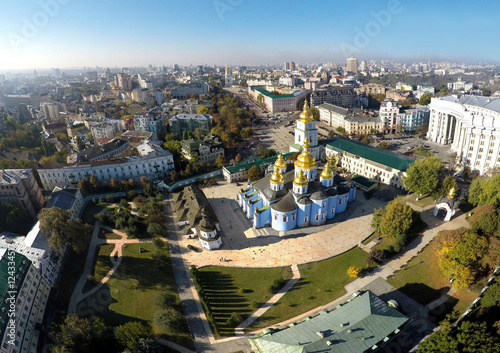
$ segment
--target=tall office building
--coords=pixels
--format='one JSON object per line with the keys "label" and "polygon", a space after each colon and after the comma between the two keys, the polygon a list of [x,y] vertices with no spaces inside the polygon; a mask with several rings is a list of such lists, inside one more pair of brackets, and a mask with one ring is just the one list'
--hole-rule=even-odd
{"label": "tall office building", "polygon": [[117,87],[121,87],[123,90],[128,91],[132,90],[132,79],[130,75],[124,73],[120,73],[115,76],[115,84]]}
{"label": "tall office building", "polygon": [[358,72],[358,63],[357,58],[352,57],[347,59],[347,70],[348,72],[352,72],[353,74],[357,74]]}
{"label": "tall office building", "polygon": [[285,62],[284,65],[284,70],[289,71],[294,71],[296,69],[296,65],[293,61],[291,62]]}

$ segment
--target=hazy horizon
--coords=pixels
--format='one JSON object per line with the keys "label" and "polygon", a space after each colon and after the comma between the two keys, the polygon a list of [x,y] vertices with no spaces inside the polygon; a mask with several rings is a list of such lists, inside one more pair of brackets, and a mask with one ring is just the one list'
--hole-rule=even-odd
{"label": "hazy horizon", "polygon": [[500,3],[489,3],[485,6],[463,1],[406,1],[391,0],[372,3],[325,2],[318,0],[295,3],[280,0],[269,2],[260,0],[162,1],[107,3],[90,0],[83,2],[72,0],[28,0],[23,2],[4,5],[0,30],[0,52],[4,53],[0,65],[0,71],[41,70],[91,67],[145,67],[177,64],[181,66],[198,65],[279,65],[286,61],[294,61],[298,63],[345,62],[346,57],[355,56],[359,61],[384,59],[402,62],[431,61],[444,61],[498,64],[500,57],[500,46],[490,39],[500,32],[500,22],[497,18],[500,8]]}

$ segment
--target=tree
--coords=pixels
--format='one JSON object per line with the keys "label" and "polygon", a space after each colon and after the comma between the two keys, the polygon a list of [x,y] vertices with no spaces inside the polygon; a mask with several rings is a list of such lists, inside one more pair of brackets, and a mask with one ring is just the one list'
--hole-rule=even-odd
{"label": "tree", "polygon": [[57,326],[58,331],[55,335],[56,346],[59,352],[83,353],[92,352],[108,352],[112,351],[112,334],[110,329],[106,327],[103,320],[97,316],[92,319],[80,317],[76,315],[72,315],[66,317],[63,323]]}
{"label": "tree", "polygon": [[131,321],[117,327],[114,333],[115,338],[122,346],[127,348],[134,352],[140,351],[140,346],[139,341],[142,337],[147,339],[153,337],[153,332],[151,327],[140,322],[135,321]]}
{"label": "tree", "polygon": [[395,238],[400,235],[405,235],[411,227],[413,223],[413,211],[411,207],[406,204],[404,197],[398,197],[388,203],[380,220],[378,227],[379,231],[384,237]]}
{"label": "tree", "polygon": [[442,353],[459,352],[458,349],[459,344],[452,336],[448,329],[442,329],[437,331],[431,335],[418,345],[417,353]]}
{"label": "tree", "polygon": [[500,207],[500,174],[495,174],[489,178],[485,177],[479,177],[475,179],[471,184],[469,188],[469,194],[468,199],[471,204],[476,205],[483,205],[490,204],[496,207]]}
{"label": "tree", "polygon": [[458,186],[457,182],[453,177],[449,175],[445,177],[441,183],[441,186],[438,192],[435,196],[436,200],[439,196],[447,196],[452,188],[456,191],[454,192],[458,191]]}
{"label": "tree", "polygon": [[491,91],[490,88],[485,87],[481,89],[482,95],[485,96],[489,96],[491,95]]}
{"label": "tree", "polygon": [[407,176],[402,180],[405,187],[410,191],[417,193],[417,201],[419,196],[430,194],[436,190],[439,185],[439,182],[444,170],[442,162],[438,157],[429,157],[427,158],[419,159],[408,168],[406,172]]}
{"label": "tree", "polygon": [[420,97],[419,104],[422,105],[426,106],[430,103],[431,99],[431,95],[429,93],[425,93]]}
{"label": "tree", "polygon": [[91,234],[91,226],[87,224],[83,224],[80,220],[72,221],[69,217],[68,212],[56,207],[50,208],[43,208],[40,212],[38,216],[40,223],[40,228],[43,233],[49,237],[48,240],[50,246],[56,250],[62,250],[68,242],[74,251],[78,253],[83,253],[87,248]]}
{"label": "tree", "polygon": [[263,159],[275,156],[276,155],[276,151],[272,149],[264,148],[259,152],[259,157]]}
{"label": "tree", "polygon": [[25,216],[23,212],[20,208],[15,205],[10,203],[0,202],[0,233],[5,230],[15,232],[19,230],[19,227],[25,223]]}
{"label": "tree", "polygon": [[168,291],[162,291],[156,296],[155,300],[155,304],[160,308],[165,310],[171,308],[176,308],[178,304],[177,301],[177,297],[172,293]]}
{"label": "tree", "polygon": [[312,116],[314,120],[319,121],[319,118],[320,116],[318,108],[314,107],[310,107],[308,111]]}
{"label": "tree", "polygon": [[226,326],[230,327],[234,327],[240,323],[243,319],[242,318],[238,313],[234,312],[233,312],[226,322]]}
{"label": "tree", "polygon": [[141,184],[143,187],[147,185],[148,184],[150,184],[150,180],[146,177],[145,176],[141,176],[140,179]]}
{"label": "tree", "polygon": [[335,134],[336,133],[332,130],[328,130],[328,132],[327,137],[330,138],[334,136]]}
{"label": "tree", "polygon": [[493,234],[497,230],[498,224],[498,218],[497,211],[493,205],[484,205],[478,207],[470,218],[469,221],[471,228],[474,232]]}
{"label": "tree", "polygon": [[484,307],[491,307],[500,306],[500,283],[495,283],[491,285],[490,285],[488,289],[481,300],[481,305]]}
{"label": "tree", "polygon": [[89,180],[90,185],[91,189],[92,192],[95,193],[99,192],[101,186],[99,180],[92,174],[91,173]]}
{"label": "tree", "polygon": [[216,160],[215,162],[217,167],[220,168],[222,168],[227,165],[227,161],[225,157],[223,155],[219,155]]}
{"label": "tree", "polygon": [[175,332],[181,332],[186,329],[186,324],[184,316],[179,312],[175,309],[169,308],[170,309],[163,310],[155,313],[154,318],[155,323],[163,329]]}
{"label": "tree", "polygon": [[348,268],[347,273],[349,277],[354,278],[358,278],[360,271],[361,273],[361,268],[356,268],[352,266]]}
{"label": "tree", "polygon": [[242,159],[242,157],[240,153],[238,153],[235,158],[235,162],[240,162]]}
{"label": "tree", "polygon": [[262,178],[263,177],[263,173],[262,172],[258,166],[254,165],[249,169],[247,174],[248,178],[248,180],[253,182],[258,180]]}
{"label": "tree", "polygon": [[196,127],[193,133],[194,136],[196,140],[200,140],[204,137],[205,133],[202,129],[198,127],[197,129]]}
{"label": "tree", "polygon": [[380,228],[379,230],[381,220],[384,215],[385,212],[383,208],[377,208],[375,209],[374,210],[373,217],[371,222],[371,226],[378,232],[380,232]]}
{"label": "tree", "polygon": [[163,226],[157,223],[149,223],[147,229],[147,233],[153,238],[157,237],[161,237],[165,236],[165,230]]}
{"label": "tree", "polygon": [[111,179],[109,184],[112,190],[114,191],[118,191],[120,188],[120,184],[115,178],[111,178]]}
{"label": "tree", "polygon": [[378,148],[386,150],[390,150],[389,145],[387,142],[382,142],[384,141],[380,142],[378,145]]}
{"label": "tree", "polygon": [[204,105],[202,105],[197,108],[197,114],[208,114],[209,112],[209,108]]}

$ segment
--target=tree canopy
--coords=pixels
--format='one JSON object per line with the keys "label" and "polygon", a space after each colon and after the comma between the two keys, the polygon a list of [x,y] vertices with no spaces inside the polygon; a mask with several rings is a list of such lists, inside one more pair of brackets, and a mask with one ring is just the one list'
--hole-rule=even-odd
{"label": "tree canopy", "polygon": [[13,204],[2,202],[0,202],[0,233],[5,230],[13,232],[17,232],[22,224],[25,222],[25,216],[21,209]]}
{"label": "tree canopy", "polygon": [[91,226],[83,223],[79,220],[73,221],[69,218],[68,212],[56,207],[46,208],[41,210],[38,216],[40,223],[40,228],[43,233],[48,236],[48,241],[51,247],[57,250],[62,250],[67,243],[70,245],[75,252],[80,253],[86,251],[91,235]]}
{"label": "tree canopy", "polygon": [[263,173],[261,171],[259,167],[254,165],[248,171],[248,180],[253,182],[258,180],[262,178],[263,177]]}
{"label": "tree canopy", "polygon": [[402,180],[405,187],[410,191],[415,192],[419,195],[427,195],[433,192],[438,188],[444,169],[442,162],[438,157],[429,157],[416,160],[406,171],[407,176]]}
{"label": "tree canopy", "polygon": [[140,341],[141,337],[143,339],[153,338],[153,333],[152,328],[148,325],[142,324],[141,322],[131,321],[117,327],[114,335],[117,341],[124,347],[129,349],[133,352],[141,351]]}
{"label": "tree canopy", "polygon": [[406,205],[405,197],[398,197],[387,204],[384,210],[379,209],[375,210],[372,224],[380,233],[383,237],[395,238],[400,235],[405,235],[411,227],[413,223],[413,211],[410,206]]}
{"label": "tree canopy", "polygon": [[469,188],[468,201],[475,206],[479,205],[483,205],[490,204],[496,207],[500,207],[500,174],[495,174],[490,177],[478,177],[474,179]]}
{"label": "tree canopy", "polygon": [[430,103],[431,99],[431,95],[429,93],[425,93],[420,97],[419,104],[422,105],[428,105]]}

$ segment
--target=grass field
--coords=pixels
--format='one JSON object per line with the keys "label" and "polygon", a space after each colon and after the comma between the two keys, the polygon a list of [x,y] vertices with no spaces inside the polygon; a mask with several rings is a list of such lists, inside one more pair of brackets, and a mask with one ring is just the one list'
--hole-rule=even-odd
{"label": "grass field", "polygon": [[426,207],[431,205],[435,205],[435,201],[433,200],[431,196],[427,196],[423,198],[420,198],[417,202],[416,199],[417,196],[414,192],[406,197],[406,201],[411,204],[416,205],[420,207]]}
{"label": "grass field", "polygon": [[120,239],[123,238],[119,235],[108,231],[108,230],[101,227],[99,231],[98,236],[101,239],[109,239],[111,240],[116,239]]}
{"label": "grass field", "polygon": [[95,262],[93,266],[92,270],[90,274],[93,278],[90,280],[88,279],[83,289],[83,294],[90,290],[98,284],[109,272],[112,269],[113,265],[110,259],[110,255],[113,250],[115,246],[114,244],[106,244],[98,247],[96,251]]}
{"label": "grass field", "polygon": [[259,308],[263,304],[269,300],[272,295],[268,290],[274,281],[282,276],[285,280],[291,278],[292,275],[290,267],[272,268],[237,268],[214,266],[204,267],[199,269],[200,280],[212,311],[217,327],[221,336],[234,335],[234,327],[238,325],[226,325],[226,322],[230,317],[233,312],[241,316],[243,320]]}
{"label": "grass field", "polygon": [[352,266],[366,269],[365,259],[368,255],[366,252],[356,247],[343,254],[321,261],[299,266],[301,277],[294,287],[282,297],[280,301],[273,306],[250,327],[249,331],[266,327],[291,318],[334,300],[346,293],[344,286],[354,280],[347,275],[348,268]]}
{"label": "grass field", "polygon": [[[154,303],[155,298],[161,291],[168,290],[178,296],[170,258],[165,261],[155,260],[153,255],[157,250],[153,244],[149,243],[144,244],[128,244],[124,248],[122,261],[116,272],[101,289],[82,304],[91,303],[99,303],[96,313],[104,319],[106,324],[115,326],[130,321],[138,321],[149,323],[157,334],[167,339],[192,349],[195,348],[187,332],[180,334],[163,330],[155,325],[153,319],[154,314],[160,310]],[[139,246],[143,249],[143,253],[139,253]],[[168,254],[168,250],[163,250],[164,254]]]}
{"label": "grass field", "polygon": [[[424,305],[428,304],[444,295],[451,287],[449,281],[443,276],[438,264],[435,254],[436,250],[436,243],[433,241],[419,254],[391,278],[386,281],[419,303]],[[470,304],[475,299],[479,292],[474,288],[467,288],[456,292],[447,304],[444,312],[439,314],[439,319],[443,318],[446,313],[453,310],[457,310],[462,313]]]}

